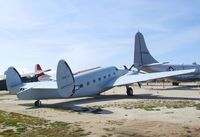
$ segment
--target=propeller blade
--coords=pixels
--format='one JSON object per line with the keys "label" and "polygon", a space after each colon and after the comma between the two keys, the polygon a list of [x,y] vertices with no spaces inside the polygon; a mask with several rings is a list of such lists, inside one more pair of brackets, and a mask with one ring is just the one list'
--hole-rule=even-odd
{"label": "propeller blade", "polygon": [[127,70],[131,70],[134,66],[134,63],[133,65]]}
{"label": "propeller blade", "polygon": [[124,69],[127,70],[128,69],[126,65],[123,65]]}

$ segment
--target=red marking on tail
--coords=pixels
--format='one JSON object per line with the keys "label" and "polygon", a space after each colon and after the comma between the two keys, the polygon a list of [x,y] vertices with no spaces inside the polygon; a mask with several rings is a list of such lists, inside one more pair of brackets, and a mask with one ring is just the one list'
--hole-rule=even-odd
{"label": "red marking on tail", "polygon": [[[42,69],[40,65],[38,64],[36,64],[36,71],[42,71]],[[45,73],[41,73],[36,76],[40,77],[44,75],[44,74]]]}
{"label": "red marking on tail", "polygon": [[41,66],[38,64],[36,65],[37,71],[38,71],[42,70]]}

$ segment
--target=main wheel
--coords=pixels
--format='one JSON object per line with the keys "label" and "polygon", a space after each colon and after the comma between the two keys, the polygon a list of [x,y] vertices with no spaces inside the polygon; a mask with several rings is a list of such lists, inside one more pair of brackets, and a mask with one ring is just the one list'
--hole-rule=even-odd
{"label": "main wheel", "polygon": [[41,102],[42,101],[38,100],[37,101],[36,100],[34,104],[35,106],[36,107],[40,107],[41,106]]}
{"label": "main wheel", "polygon": [[127,96],[133,96],[133,89],[129,87],[127,87],[127,91],[125,92],[127,92]]}
{"label": "main wheel", "polygon": [[172,85],[175,86],[179,86],[179,83],[177,82],[172,82]]}

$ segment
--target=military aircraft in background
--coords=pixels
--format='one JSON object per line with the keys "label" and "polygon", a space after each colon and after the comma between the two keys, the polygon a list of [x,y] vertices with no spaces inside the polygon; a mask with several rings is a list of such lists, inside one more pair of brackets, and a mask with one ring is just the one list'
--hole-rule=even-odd
{"label": "military aircraft in background", "polygon": [[143,33],[138,32],[137,34],[136,32],[135,38],[134,57],[134,67],[138,69],[149,73],[158,72],[173,71],[178,70],[195,69],[196,71],[192,73],[188,74],[180,75],[166,78],[171,81],[172,81],[172,84],[175,85],[179,85],[180,82],[186,82],[195,81],[199,81],[200,79],[200,65],[199,65],[195,63],[191,65],[172,64],[168,63],[170,62],[165,62],[161,63],[159,62],[152,56],[147,48],[144,38],[142,34]]}
{"label": "military aircraft in background", "polygon": [[[35,72],[31,73],[21,74],[21,76],[20,76],[22,80],[22,82],[26,83],[27,82],[35,82],[39,80],[42,81],[48,79],[46,78],[50,76],[44,73],[47,72],[51,70],[52,69],[42,70],[42,69],[40,65],[38,64],[36,64],[35,67]],[[0,90],[7,90],[6,81],[6,75],[0,75]]]}
{"label": "military aircraft in background", "polygon": [[46,81],[27,83],[23,83],[21,77],[17,71],[14,67],[9,67],[7,71],[5,72],[6,76],[6,81],[7,87],[10,93],[17,93],[18,99],[23,100],[35,100],[35,106],[41,106],[41,100],[46,99],[59,99],[77,97],[90,96],[95,95],[117,86],[126,86],[126,92],[128,96],[133,96],[133,91],[130,86],[134,83],[155,79],[190,73],[195,71],[194,69],[190,70],[175,71],[169,72],[163,72],[144,74],[138,73],[125,68],[123,69],[119,69],[115,67],[109,67],[103,68],[99,67],[88,70],[81,73],[73,74],[68,64],[64,60],[60,60],[57,66],[56,81]]}
{"label": "military aircraft in background", "polygon": [[36,76],[35,74],[36,81],[32,81],[30,82],[43,81],[47,81],[51,80],[51,76],[45,73],[46,72],[52,71],[50,70],[52,69],[48,69],[43,71],[40,65],[38,64],[36,64],[35,67],[35,72]]}

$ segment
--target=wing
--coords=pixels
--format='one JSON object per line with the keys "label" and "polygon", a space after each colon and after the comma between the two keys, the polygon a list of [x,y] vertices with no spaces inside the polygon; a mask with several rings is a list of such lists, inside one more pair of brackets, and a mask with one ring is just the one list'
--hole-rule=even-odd
{"label": "wing", "polygon": [[156,79],[168,77],[179,75],[186,74],[190,73],[195,72],[195,69],[192,69],[188,70],[183,70],[175,71],[165,72],[151,73],[143,74],[137,73],[133,73],[128,75],[124,75],[120,77],[118,77],[114,79],[107,84],[106,83],[105,88],[109,88],[117,86],[129,85],[133,83],[145,81]]}
{"label": "wing", "polygon": [[43,70],[32,73],[28,73],[24,74],[21,75],[22,79],[24,77],[32,77],[40,74],[43,73],[50,71],[52,70],[50,69],[46,69],[48,70]]}

